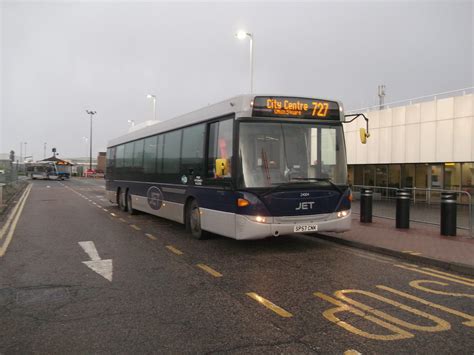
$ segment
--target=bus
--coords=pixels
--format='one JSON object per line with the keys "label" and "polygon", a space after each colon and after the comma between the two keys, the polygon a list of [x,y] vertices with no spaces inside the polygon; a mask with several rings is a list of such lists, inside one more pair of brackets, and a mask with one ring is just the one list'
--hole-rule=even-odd
{"label": "bus", "polygon": [[58,180],[58,175],[56,165],[52,162],[35,162],[37,163],[32,163],[28,165],[27,170],[27,175],[30,175],[31,179],[34,180],[38,179],[45,180]]}
{"label": "bus", "polygon": [[108,142],[106,168],[106,192],[109,200],[131,214],[141,211],[184,224],[188,232],[197,239],[203,239],[209,232],[240,240],[274,237],[296,233],[341,232],[349,230],[351,225],[351,204],[352,196],[347,179],[347,167],[343,123],[345,119],[342,104],[337,101],[298,97],[241,95],[181,116],[135,130]]}

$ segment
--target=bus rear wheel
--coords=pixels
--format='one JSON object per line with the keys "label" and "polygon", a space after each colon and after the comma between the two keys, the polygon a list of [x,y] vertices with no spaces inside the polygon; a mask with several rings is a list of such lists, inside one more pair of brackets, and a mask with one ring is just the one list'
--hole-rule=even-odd
{"label": "bus rear wheel", "polygon": [[196,200],[192,200],[187,206],[186,217],[186,228],[189,233],[196,239],[201,240],[206,238],[206,232],[202,230],[201,225],[201,214],[199,206]]}

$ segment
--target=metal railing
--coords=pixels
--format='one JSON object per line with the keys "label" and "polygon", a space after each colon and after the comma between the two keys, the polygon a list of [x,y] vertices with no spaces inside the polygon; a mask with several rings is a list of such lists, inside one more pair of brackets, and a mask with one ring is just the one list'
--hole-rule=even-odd
{"label": "metal railing", "polygon": [[373,110],[386,109],[401,106],[405,104],[411,105],[411,104],[424,101],[429,101],[428,99],[438,100],[437,99],[445,97],[446,95],[455,96],[451,94],[460,94],[465,95],[474,92],[474,86],[465,88],[449,91],[417,97],[409,99],[394,101],[387,103],[382,104],[384,105],[374,105],[362,108],[349,110],[345,113],[349,114],[359,112],[365,112]]}
{"label": "metal railing", "polygon": [[[410,220],[414,222],[438,225],[440,224],[441,193],[457,193],[457,207],[458,229],[469,231],[470,236],[474,237],[473,224],[474,217],[473,212],[473,202],[471,194],[468,191],[421,188],[412,187],[403,189],[411,192],[411,203],[414,207],[411,210]],[[373,215],[377,217],[395,219],[395,210],[396,192],[400,188],[376,186],[354,185],[352,187],[354,194],[354,200],[358,199],[361,188],[369,188],[373,190]]]}

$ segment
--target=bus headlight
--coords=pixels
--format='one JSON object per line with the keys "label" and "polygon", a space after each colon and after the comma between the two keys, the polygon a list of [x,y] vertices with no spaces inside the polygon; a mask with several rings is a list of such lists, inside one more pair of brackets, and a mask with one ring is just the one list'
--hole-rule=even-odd
{"label": "bus headlight", "polygon": [[337,212],[337,217],[339,218],[346,217],[348,215],[348,211],[344,210],[345,211],[341,211]]}
{"label": "bus headlight", "polygon": [[255,222],[264,224],[271,223],[272,223],[271,218],[270,218],[263,216],[251,216],[247,215],[246,217],[252,221]]}

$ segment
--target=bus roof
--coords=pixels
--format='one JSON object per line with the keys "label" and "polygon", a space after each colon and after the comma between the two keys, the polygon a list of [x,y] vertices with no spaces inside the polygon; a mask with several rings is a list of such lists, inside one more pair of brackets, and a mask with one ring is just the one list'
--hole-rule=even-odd
{"label": "bus roof", "polygon": [[148,121],[141,127],[109,141],[106,147],[112,147],[120,144],[161,133],[169,131],[186,126],[234,113],[236,117],[250,117],[252,113],[251,101],[257,96],[264,96],[271,97],[280,95],[240,95],[205,107],[177,117],[163,121]]}

